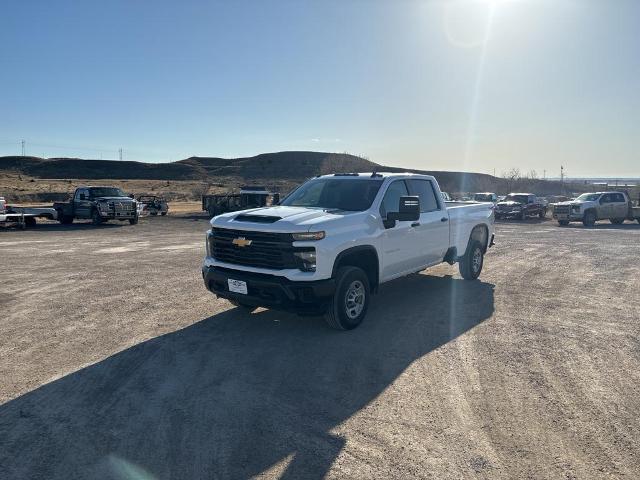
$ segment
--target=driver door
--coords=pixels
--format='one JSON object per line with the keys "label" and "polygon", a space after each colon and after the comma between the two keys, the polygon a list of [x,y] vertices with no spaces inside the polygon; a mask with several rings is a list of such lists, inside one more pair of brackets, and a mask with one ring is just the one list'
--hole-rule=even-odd
{"label": "driver door", "polygon": [[[414,268],[418,267],[418,258],[420,254],[415,227],[411,225],[417,222],[405,221],[397,221],[395,225],[385,229],[381,236],[382,252],[383,250],[381,280],[386,281],[398,277]],[[387,219],[387,213],[398,211],[400,197],[409,195],[409,191],[405,180],[393,180],[386,189],[380,208],[380,214],[383,221]]]}
{"label": "driver door", "polygon": [[88,189],[81,189],[76,191],[76,195],[74,199],[74,208],[76,217],[81,218],[90,218],[91,212],[91,202],[89,199],[89,193]]}

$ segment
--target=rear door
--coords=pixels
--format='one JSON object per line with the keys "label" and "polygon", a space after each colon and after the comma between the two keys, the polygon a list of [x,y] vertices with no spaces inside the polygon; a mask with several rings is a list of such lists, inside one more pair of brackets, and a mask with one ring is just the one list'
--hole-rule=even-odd
{"label": "rear door", "polygon": [[624,194],[620,193],[611,193],[612,201],[611,205],[612,213],[612,218],[620,219],[628,217],[629,206],[626,198]]}
{"label": "rear door", "polygon": [[420,266],[433,265],[442,261],[449,247],[449,217],[442,199],[438,200],[437,190],[433,182],[427,179],[411,179],[407,181],[411,195],[420,197],[421,214],[418,226],[414,226],[419,254],[417,262]]}
{"label": "rear door", "polygon": [[[399,276],[415,267],[417,257],[420,253],[415,227],[411,225],[418,222],[402,221],[397,221],[394,226],[385,229],[382,235],[383,254],[382,259],[382,282]],[[398,212],[399,198],[410,194],[405,180],[393,180],[388,186],[383,198],[380,208],[380,214],[383,221],[387,219],[387,212]]]}

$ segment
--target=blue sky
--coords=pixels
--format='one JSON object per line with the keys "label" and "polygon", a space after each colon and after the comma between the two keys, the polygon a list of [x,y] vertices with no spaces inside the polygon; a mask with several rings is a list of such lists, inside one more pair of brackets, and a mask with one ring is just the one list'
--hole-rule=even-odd
{"label": "blue sky", "polygon": [[373,0],[176,2],[172,1],[3,1],[0,19],[0,154],[20,153],[20,140],[25,138],[27,154],[42,156],[78,156],[90,158],[116,158],[121,147],[127,160],[170,161],[194,155],[234,157],[281,150],[345,151],[363,155],[379,163],[416,168],[500,173],[513,167],[557,177],[561,163],[570,176],[640,176],[640,2],[632,0],[377,1]]}

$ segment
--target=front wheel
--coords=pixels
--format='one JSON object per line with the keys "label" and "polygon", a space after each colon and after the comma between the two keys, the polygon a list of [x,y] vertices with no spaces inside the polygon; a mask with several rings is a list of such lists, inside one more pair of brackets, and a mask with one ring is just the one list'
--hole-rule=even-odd
{"label": "front wheel", "polygon": [[596,220],[596,216],[595,212],[591,211],[587,212],[586,212],[583,218],[583,225],[586,227],[593,227],[595,224]]}
{"label": "front wheel", "polygon": [[459,271],[462,277],[466,280],[474,280],[478,278],[483,268],[484,252],[482,245],[478,240],[473,240],[469,245],[464,255],[459,262]]}
{"label": "front wheel", "polygon": [[526,211],[523,209],[520,214],[520,220],[525,221],[527,218]]}
{"label": "front wheel", "polygon": [[98,211],[97,210],[93,210],[91,220],[92,218],[92,224],[95,226],[102,224],[102,219]]}
{"label": "front wheel", "polygon": [[625,219],[623,218],[612,218],[611,220],[610,218],[610,223],[616,225],[618,225],[623,224]]}
{"label": "front wheel", "polygon": [[325,314],[325,319],[329,326],[338,330],[350,330],[355,328],[361,324],[366,315],[370,300],[370,287],[368,278],[365,272],[361,268],[350,266],[339,268],[336,277],[336,290],[326,313]]}
{"label": "front wheel", "polygon": [[567,220],[559,220],[558,223],[560,226],[565,226],[569,225],[569,221]]}
{"label": "front wheel", "polygon": [[129,221],[130,225],[134,225],[138,224],[138,217],[136,216],[135,218],[129,219]]}
{"label": "front wheel", "polygon": [[542,219],[546,218],[546,209],[545,211],[544,209],[539,212],[539,218]]}

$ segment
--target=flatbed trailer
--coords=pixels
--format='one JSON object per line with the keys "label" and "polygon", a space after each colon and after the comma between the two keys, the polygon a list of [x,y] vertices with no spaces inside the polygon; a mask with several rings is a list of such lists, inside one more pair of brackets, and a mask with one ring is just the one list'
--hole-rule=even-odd
{"label": "flatbed trailer", "polygon": [[30,206],[16,206],[7,204],[3,197],[0,197],[0,223],[5,224],[14,224],[22,229],[36,224],[38,218],[43,218],[51,220],[57,220],[57,214],[56,210],[50,207]]}

